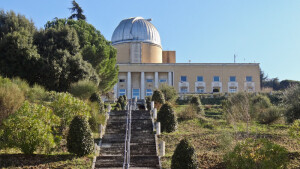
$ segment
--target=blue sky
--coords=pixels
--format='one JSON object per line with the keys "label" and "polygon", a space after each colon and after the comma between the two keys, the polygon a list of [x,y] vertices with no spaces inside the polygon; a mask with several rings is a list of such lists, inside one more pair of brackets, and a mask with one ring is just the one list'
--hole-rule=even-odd
{"label": "blue sky", "polygon": [[[177,62],[187,63],[190,59],[192,63],[232,63],[234,54],[237,54],[237,62],[246,63],[260,63],[261,68],[270,78],[277,77],[281,80],[287,79],[300,80],[300,0],[294,0],[195,0],[153,0],[149,1],[139,0],[76,0],[83,9],[89,23],[93,24],[109,41],[114,30],[122,19],[130,17],[139,16],[146,18],[152,18],[152,22],[158,30],[161,36],[162,44],[164,50],[176,50],[177,54]],[[69,9],[71,6],[71,0],[0,0],[0,8],[7,10],[12,10],[25,16],[32,19],[38,28],[42,28],[47,21],[51,20],[55,17],[61,18],[65,18],[71,15]]]}

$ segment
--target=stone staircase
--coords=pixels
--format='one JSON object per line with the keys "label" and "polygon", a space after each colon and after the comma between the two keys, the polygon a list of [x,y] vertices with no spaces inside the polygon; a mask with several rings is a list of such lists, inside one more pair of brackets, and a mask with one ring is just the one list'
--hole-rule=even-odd
{"label": "stone staircase", "polygon": [[106,129],[105,133],[102,139],[102,142],[100,151],[100,155],[96,158],[95,168],[121,168],[123,167],[124,157],[124,151],[125,147],[124,142],[126,133],[125,128],[126,130],[126,123],[127,111],[115,111],[110,113],[110,116],[107,122]]}
{"label": "stone staircase", "polygon": [[159,159],[157,155],[156,150],[155,136],[153,132],[153,127],[152,122],[149,111],[132,111],[131,141],[130,154],[130,167],[133,168],[149,168],[154,169],[159,168]]}
{"label": "stone staircase", "polygon": [[[131,133],[130,150],[130,168],[139,169],[155,169],[159,168],[159,157],[157,156],[156,149],[155,136],[153,130],[152,122],[149,111],[132,111]],[[116,112],[111,112],[110,117],[107,122],[106,131],[104,136],[103,136],[101,149],[100,150],[100,155],[96,158],[95,168],[108,168],[113,169],[122,168],[124,160],[125,139],[126,131],[125,132],[126,124],[126,115],[127,111],[114,111]]]}

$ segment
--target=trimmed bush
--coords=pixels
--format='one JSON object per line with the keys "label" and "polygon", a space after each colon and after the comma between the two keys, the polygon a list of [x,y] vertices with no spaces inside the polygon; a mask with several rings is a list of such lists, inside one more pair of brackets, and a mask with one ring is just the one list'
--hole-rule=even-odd
{"label": "trimmed bush", "polygon": [[148,111],[149,110],[151,110],[151,104],[152,96],[146,96],[145,98]]}
{"label": "trimmed bush", "polygon": [[0,77],[0,124],[1,126],[2,121],[10,115],[17,111],[22,105],[24,101],[24,94],[16,84],[11,83],[11,82],[9,79]]}
{"label": "trimmed bush", "polygon": [[189,143],[187,139],[184,139],[180,141],[180,142],[177,146],[172,157],[171,165],[171,169],[196,169],[198,168],[197,157],[195,150],[191,144]]}
{"label": "trimmed bush", "polygon": [[204,113],[204,109],[203,108],[199,97],[197,96],[193,96],[191,99],[190,104],[196,108],[197,113]]}
{"label": "trimmed bush", "polygon": [[86,118],[85,118],[81,116],[75,116],[73,120],[72,120],[69,128],[69,132],[67,138],[67,147],[69,152],[75,154],[79,156],[83,156],[87,155],[91,153],[93,149],[93,144],[94,144],[92,136],[91,130],[87,121]]}
{"label": "trimmed bush", "polygon": [[3,123],[0,133],[0,143],[2,147],[17,148],[21,149],[22,152],[26,154],[33,154],[37,150],[44,150],[48,153],[55,145],[54,138],[52,134],[53,133],[52,129],[59,124],[59,118],[53,114],[51,110],[41,105],[34,104],[30,104],[30,103],[26,101],[19,110],[15,113],[9,116]]}
{"label": "trimmed bush", "polygon": [[171,103],[174,103],[177,99],[179,97],[177,92],[175,88],[172,86],[170,86],[166,83],[162,83],[159,87],[159,89],[163,94],[166,102],[167,101]]}
{"label": "trimmed bush", "polygon": [[154,101],[155,107],[158,111],[160,109],[161,105],[165,103],[165,99],[163,93],[159,90],[154,90],[152,97],[152,101]]}
{"label": "trimmed bush", "polygon": [[96,92],[98,89],[97,85],[94,82],[90,81],[82,80],[75,83],[72,83],[70,87],[69,91],[72,95],[81,99],[86,100],[90,98],[92,94]]}
{"label": "trimmed bush", "polygon": [[248,139],[245,141],[237,144],[232,152],[227,153],[224,157],[224,161],[226,164],[227,168],[235,169],[248,168],[263,169],[270,168],[286,168],[286,167],[288,160],[288,152],[285,148],[271,142],[266,139],[258,139],[256,140],[252,139]]}
{"label": "trimmed bush", "polygon": [[120,104],[121,108],[120,110],[125,110],[126,108],[127,103],[127,99],[125,95],[123,95],[119,97],[117,102]]}
{"label": "trimmed bush", "polygon": [[168,103],[163,104],[161,108],[158,113],[157,117],[157,121],[161,123],[161,131],[163,132],[167,132],[169,133],[175,131],[177,127],[177,120],[171,104],[167,102]]}

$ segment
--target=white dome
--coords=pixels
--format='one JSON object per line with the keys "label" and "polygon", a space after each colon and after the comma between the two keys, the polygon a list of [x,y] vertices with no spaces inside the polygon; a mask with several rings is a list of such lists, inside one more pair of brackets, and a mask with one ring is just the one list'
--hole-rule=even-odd
{"label": "white dome", "polygon": [[161,47],[161,42],[159,33],[153,24],[151,23],[147,20],[141,17],[133,17],[135,18],[130,18],[122,20],[113,33],[111,41],[112,41],[112,45],[129,42],[142,42],[155,44]]}

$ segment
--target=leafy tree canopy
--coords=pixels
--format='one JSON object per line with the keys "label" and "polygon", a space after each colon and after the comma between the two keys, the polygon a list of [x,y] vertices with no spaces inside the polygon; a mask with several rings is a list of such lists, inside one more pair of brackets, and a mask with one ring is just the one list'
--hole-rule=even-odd
{"label": "leafy tree canopy", "polygon": [[75,18],[79,20],[86,20],[86,18],[84,14],[83,16],[83,11],[81,7],[80,8],[79,4],[74,0],[72,2],[73,7],[71,8],[70,9],[72,13],[72,14],[69,18],[69,19],[73,19]]}

